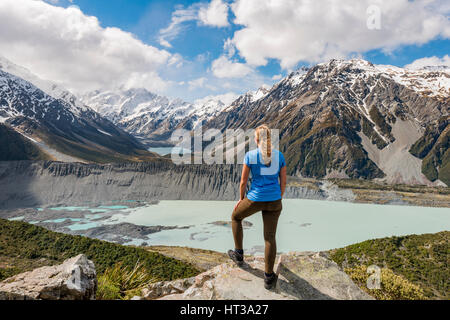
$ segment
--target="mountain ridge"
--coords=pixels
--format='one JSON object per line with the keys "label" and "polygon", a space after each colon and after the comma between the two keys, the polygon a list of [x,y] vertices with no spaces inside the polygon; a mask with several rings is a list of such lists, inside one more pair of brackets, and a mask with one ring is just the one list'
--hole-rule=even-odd
{"label": "mountain ridge", "polygon": [[224,109],[227,105],[218,98],[201,99],[194,103],[189,103],[177,98],[173,99],[155,94],[143,88],[135,88],[131,89],[114,91],[96,91],[88,93],[82,96],[82,101],[126,131],[138,137],[149,146],[153,146],[161,144],[171,145],[170,134],[180,127],[191,131]]}
{"label": "mountain ridge", "polygon": [[[67,156],[69,160],[109,162],[114,161],[135,161],[141,158],[147,160],[160,158],[156,155],[147,151],[143,145],[131,135],[118,128],[114,124],[83,104],[70,92],[48,82],[40,79],[30,73],[25,69],[8,62],[4,59],[0,59],[0,123],[6,124],[35,144],[37,148],[42,149],[58,160],[59,155]],[[36,83],[44,83],[45,91],[28,81],[18,76],[2,70],[15,71]],[[54,97],[47,93],[54,93]]]}
{"label": "mountain ridge", "polygon": [[[420,158],[412,159],[408,151],[415,142],[404,138],[408,133],[404,128],[412,128],[418,140],[423,134],[426,126],[434,123],[442,117],[448,119],[449,111],[450,73],[441,71],[411,71],[412,78],[406,80],[403,76],[411,72],[383,66],[375,66],[366,60],[332,60],[327,63],[319,64],[301,72],[294,72],[273,86],[269,93],[255,103],[240,97],[228,108],[206,124],[206,128],[217,128],[223,132],[227,129],[252,128],[264,123],[271,127],[280,129],[280,148],[285,154],[288,164],[288,172],[293,175],[318,178],[343,177],[373,179],[382,179],[390,183],[443,184],[443,182],[422,172]],[[396,156],[385,157],[388,164],[377,165],[376,151],[371,153],[370,149],[381,150],[394,147]],[[401,165],[403,160],[411,163],[411,170],[402,171]],[[430,88],[438,88],[431,95]],[[367,138],[364,142],[361,134]],[[396,140],[403,142],[394,144]],[[393,129],[397,135],[393,135]]]}
{"label": "mountain ridge", "polygon": [[[450,67],[401,68],[393,66],[375,65],[363,59],[341,60],[334,59],[308,68],[304,67],[292,72],[271,87],[265,86],[241,95],[229,105],[217,99],[200,99],[197,104],[160,96],[143,89],[132,89],[116,91],[95,91],[78,98],[52,82],[42,80],[22,68],[0,58],[0,77],[3,87],[0,115],[0,122],[5,122],[26,137],[47,143],[44,151],[56,149],[77,158],[103,162],[135,160],[155,156],[143,150],[148,146],[172,146],[171,135],[177,129],[193,130],[201,125],[205,129],[212,128],[221,130],[254,128],[263,123],[280,130],[280,150],[285,153],[288,164],[288,173],[299,177],[324,178],[351,178],[374,179],[392,183],[450,185],[449,123],[450,115]],[[73,123],[81,129],[72,132],[58,125],[62,122]],[[19,74],[33,82],[16,77],[12,80],[2,68]],[[50,141],[57,130],[59,139]],[[48,91],[58,98],[49,99]],[[49,107],[58,111],[47,114]],[[44,89],[33,87],[33,83],[41,85]],[[110,153],[106,159],[100,153]],[[15,88],[5,91],[13,83]]]}
{"label": "mountain ridge", "polygon": [[[414,145],[423,140],[426,145],[430,139],[423,137],[426,131],[436,131],[438,126],[448,126],[450,99],[450,67],[401,68],[387,65],[375,65],[363,59],[341,60],[334,59],[308,68],[304,67],[292,72],[271,87],[264,86],[257,90],[248,92],[240,96],[227,106],[215,107],[202,113],[202,107],[196,106],[155,95],[144,103],[144,113],[123,114],[117,124],[151,146],[171,146],[170,136],[178,128],[193,130],[201,123],[205,130],[212,128],[221,130],[254,128],[263,123],[280,130],[280,149],[286,153],[289,174],[302,177],[323,178],[352,178],[375,179],[393,183],[436,185],[449,185],[449,155],[444,151],[448,146],[448,130],[441,130],[444,136],[440,138],[439,152],[433,151],[433,155],[419,157],[414,151]],[[158,105],[158,99],[166,101],[164,106]],[[101,108],[108,108],[108,103],[103,101]],[[177,101],[180,105],[171,106],[170,101]],[[433,149],[427,145],[426,149]]]}

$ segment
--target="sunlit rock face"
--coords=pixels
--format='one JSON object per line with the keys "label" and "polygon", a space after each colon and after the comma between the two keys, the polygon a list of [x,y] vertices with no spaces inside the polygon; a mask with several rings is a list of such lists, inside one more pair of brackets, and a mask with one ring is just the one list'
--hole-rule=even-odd
{"label": "sunlit rock face", "polygon": [[[163,300],[273,300],[329,300],[333,299],[354,300],[369,300],[374,299],[365,293],[339,268],[337,264],[329,259],[323,253],[309,252],[294,252],[278,256],[276,270],[279,277],[276,287],[272,290],[266,290],[263,285],[264,273],[264,257],[251,257],[241,268],[231,262],[220,265],[191,279],[182,283],[176,281],[172,286],[166,283],[157,288],[145,291],[147,299],[153,299],[159,294]],[[176,294],[169,294],[172,290]]]}

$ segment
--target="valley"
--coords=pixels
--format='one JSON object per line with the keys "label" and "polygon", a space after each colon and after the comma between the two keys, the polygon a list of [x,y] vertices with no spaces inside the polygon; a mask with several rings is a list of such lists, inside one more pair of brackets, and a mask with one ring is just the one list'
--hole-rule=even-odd
{"label": "valley", "polygon": [[[238,191],[241,167],[233,165],[174,165],[168,162],[109,164],[90,164],[43,161],[9,161],[0,163],[0,218],[24,221],[55,231],[105,240],[123,244],[148,245],[180,245],[190,243],[191,247],[215,250],[225,250],[222,246],[230,236],[227,222]],[[445,212],[450,205],[450,188],[410,185],[395,185],[379,182],[342,179],[319,180],[289,177],[284,200],[286,204],[286,217],[292,221],[282,228],[291,228],[291,223],[306,228],[302,234],[309,240],[305,243],[285,239],[287,246],[283,250],[293,250],[305,245],[304,250],[324,250],[323,230],[308,234],[311,223],[316,228],[324,228],[334,218],[338,219],[326,233],[331,235],[329,247],[343,240],[342,245],[369,239],[372,232],[374,236],[382,236],[441,231],[447,223]],[[342,232],[348,228],[353,229],[360,218],[364,222],[357,232]],[[245,227],[254,228],[261,222],[255,218]],[[258,243],[258,236],[249,243]],[[351,236],[348,240],[344,240],[345,233]],[[297,231],[285,233],[297,236]],[[316,245],[311,239],[318,236]],[[337,227],[343,221],[344,225]],[[370,219],[375,220],[367,224]],[[388,219],[391,223],[385,224]]]}
{"label": "valley", "polygon": [[[396,1],[222,0],[109,0],[0,0],[0,300],[183,300],[168,308],[163,303],[139,304],[146,310],[172,320],[187,314],[219,318],[237,315],[273,319],[282,311],[295,314],[312,300],[450,300],[450,2],[441,0]],[[106,311],[132,313],[125,307],[94,308],[103,318]],[[327,309],[336,315],[342,303]],[[12,305],[12,313],[29,310]],[[401,310],[415,312],[413,304]],[[33,308],[45,307],[46,303],[34,303]],[[312,311],[323,313],[313,302]],[[279,305],[271,300],[286,300]]]}
{"label": "valley", "polygon": [[165,148],[173,146],[171,135],[177,130],[216,129],[223,133],[229,129],[249,129],[265,123],[273,128],[280,129],[280,149],[285,155],[288,165],[288,174],[302,178],[327,179],[332,178],[374,180],[394,184],[445,186],[449,184],[449,94],[450,73],[448,67],[409,69],[373,64],[362,59],[344,60],[333,60],[307,68],[296,70],[271,87],[265,86],[225,102],[215,98],[201,99],[193,103],[154,94],[144,89],[135,89],[112,91],[94,91],[78,97],[49,81],[39,79],[25,69],[3,58],[0,62],[2,90],[0,115],[3,125],[19,133],[41,151],[42,155],[14,157],[18,160],[48,159],[73,162],[102,163],[133,161],[171,161],[167,158],[146,150],[154,148]]}

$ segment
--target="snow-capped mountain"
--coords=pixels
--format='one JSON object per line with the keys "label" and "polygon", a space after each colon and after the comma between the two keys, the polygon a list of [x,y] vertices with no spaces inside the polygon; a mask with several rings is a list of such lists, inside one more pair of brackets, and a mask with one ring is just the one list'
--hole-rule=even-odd
{"label": "snow-capped mountain", "polygon": [[299,176],[322,177],[382,178],[391,183],[418,183],[425,184],[450,182],[450,166],[448,162],[450,91],[449,83],[450,73],[448,68],[425,68],[414,70],[378,65],[359,59],[347,60],[335,60],[293,72],[276,84],[259,99],[253,101],[248,94],[240,97],[221,113],[209,121],[205,127],[223,130],[230,128],[254,128],[264,122],[280,130],[280,146],[288,161],[288,172]]}
{"label": "snow-capped mountain", "polygon": [[[430,66],[417,69],[411,69],[403,68],[387,65],[370,65],[368,68],[366,67],[367,72],[375,74],[379,73],[394,80],[396,82],[423,94],[436,97],[448,97],[450,94],[450,68],[446,66]],[[360,63],[363,68],[364,64]]]}
{"label": "snow-capped mountain", "polygon": [[361,59],[335,60],[294,71],[271,87],[263,86],[257,90],[245,93],[228,105],[216,100],[209,101],[201,100],[193,104],[156,95],[142,89],[124,90],[116,92],[95,92],[83,97],[83,102],[109,118],[127,131],[153,145],[160,143],[170,143],[171,134],[176,128],[194,129],[200,122],[207,128],[225,129],[230,128],[253,128],[264,122],[281,131],[281,147],[289,161],[289,173],[301,176],[324,177],[378,178],[394,183],[449,184],[445,155],[450,101],[449,67],[426,67],[419,69],[407,69],[382,65],[376,65]]}
{"label": "snow-capped mountain", "polygon": [[172,114],[172,111],[178,110],[178,112],[186,108],[187,104],[179,100],[170,100],[166,97],[156,95],[144,89],[136,89],[111,91],[96,91],[85,94],[81,98],[84,102],[96,111],[114,122],[119,122],[126,119],[130,120],[134,117],[139,117],[146,113],[156,114],[159,119],[164,118]]}
{"label": "snow-capped mountain", "polygon": [[271,87],[266,85],[261,86],[261,87],[254,91],[249,91],[246,93],[237,98],[234,102],[223,110],[223,111],[227,111],[233,108],[233,105],[239,104],[244,105],[251,104],[265,97],[270,91]]}
{"label": "snow-capped mountain", "polygon": [[81,98],[84,103],[103,115],[128,132],[143,139],[151,144],[169,142],[170,135],[176,128],[183,128],[191,130],[208,120],[222,111],[227,105],[217,98],[198,99],[195,103],[188,103],[178,99],[172,99],[151,93],[145,89],[134,89],[111,91],[95,91],[85,95]]}
{"label": "snow-capped mountain", "polygon": [[280,130],[280,148],[285,154],[290,175],[324,178],[341,177],[379,179],[392,183],[439,184],[450,184],[450,68],[444,66],[410,69],[374,64],[360,59],[331,61],[295,71],[271,87],[265,86],[237,97],[232,103],[226,103],[217,98],[209,97],[190,103],[157,95],[142,89],[91,92],[78,99],[69,92],[50,82],[41,80],[22,68],[0,58],[0,120],[21,134],[51,150],[63,151],[76,158],[104,159],[107,152],[111,160],[139,158],[143,153],[141,141],[151,146],[169,145],[172,132],[179,127],[192,130],[202,124],[204,129],[253,128],[263,123]]}
{"label": "snow-capped mountain", "polygon": [[98,161],[123,160],[141,156],[152,157],[134,137],[123,131],[91,109],[83,104],[70,92],[48,81],[42,80],[27,70],[2,58],[0,62],[0,122],[13,129],[45,151],[52,158],[71,161],[77,160]]}
{"label": "snow-capped mountain", "polygon": [[80,113],[88,110],[88,108],[74,95],[66,89],[51,81],[42,79],[32,73],[27,69],[12,62],[5,58],[0,55],[0,69],[7,73],[11,74],[28,82],[32,84],[50,96],[57,99],[61,99],[68,103],[72,110],[76,114],[80,114]]}

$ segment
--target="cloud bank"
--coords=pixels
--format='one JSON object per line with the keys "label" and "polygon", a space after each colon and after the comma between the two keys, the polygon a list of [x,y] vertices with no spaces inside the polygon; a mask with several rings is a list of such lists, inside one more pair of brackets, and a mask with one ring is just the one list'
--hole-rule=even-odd
{"label": "cloud bank", "polygon": [[[258,87],[263,83],[273,83],[300,63],[311,63],[322,62],[332,58],[346,58],[363,54],[371,50],[383,50],[386,54],[405,45],[420,45],[437,38],[450,39],[450,3],[446,0],[320,0],[214,0],[197,2],[187,7],[177,5],[165,29],[155,30],[157,39],[161,45],[170,48],[171,42],[185,30],[192,27],[223,28],[216,33],[224,34],[223,51],[198,53],[197,59],[188,61],[173,48],[165,50],[143,43],[132,34],[116,28],[103,28],[96,17],[87,16],[76,6],[66,8],[50,5],[57,0],[0,0],[0,54],[12,61],[27,68],[42,78],[52,80],[76,92],[104,89],[143,87],[151,91],[194,100],[199,97],[234,92],[244,92]],[[407,66],[414,68],[426,65],[449,65],[448,55],[442,58],[434,57],[419,59]],[[379,8],[379,28],[368,28],[369,8]],[[281,68],[272,68],[278,62]],[[270,60],[269,68],[257,68],[268,65]]]}
{"label": "cloud bank", "polygon": [[220,0],[212,0],[210,4],[205,7],[201,7],[198,14],[199,20],[205,25],[220,27],[225,27],[229,25],[228,18],[228,9],[229,11],[228,5]]}
{"label": "cloud bank", "polygon": [[58,82],[69,89],[76,91],[82,91],[119,86],[133,86],[138,85],[152,91],[161,92],[167,88],[168,82],[160,77],[158,70],[168,64],[173,64],[177,57],[172,55],[168,52],[145,44],[129,33],[116,28],[102,28],[97,18],[83,14],[78,7],[73,6],[68,8],[53,6],[43,1],[27,0],[0,0],[0,52],[7,58],[20,65],[26,67],[41,77]]}
{"label": "cloud bank", "polygon": [[446,55],[441,58],[435,56],[422,58],[418,59],[414,61],[410,64],[406,65],[405,68],[412,69],[420,69],[424,67],[431,66],[443,66],[450,67],[450,55]]}
{"label": "cloud bank", "polygon": [[212,62],[211,70],[216,77],[221,78],[236,78],[243,77],[247,75],[252,72],[252,69],[248,66],[246,64],[232,61],[225,56],[222,56]]}
{"label": "cloud bank", "polygon": [[[448,16],[450,12],[448,2],[439,0],[435,1],[423,0],[410,1],[406,0],[360,0],[356,1],[346,0],[323,0],[319,1],[305,0],[285,0],[281,1],[265,0],[237,0],[230,6],[236,18],[233,22],[244,27],[235,32],[232,41],[241,57],[250,65],[257,66],[266,65],[269,59],[277,59],[284,69],[292,68],[301,61],[313,63],[320,62],[333,58],[344,58],[354,53],[360,53],[375,49],[393,50],[402,45],[423,44],[438,37],[450,38],[450,22]],[[368,7],[379,9],[379,29],[371,29],[366,25],[370,17]]]}

